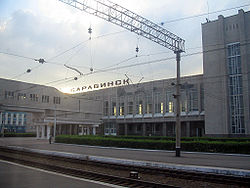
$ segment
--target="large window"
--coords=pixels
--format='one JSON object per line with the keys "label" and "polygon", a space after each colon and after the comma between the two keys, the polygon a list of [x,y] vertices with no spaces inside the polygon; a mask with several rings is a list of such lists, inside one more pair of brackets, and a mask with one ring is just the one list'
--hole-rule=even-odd
{"label": "large window", "polygon": [[108,116],[109,114],[109,105],[108,101],[105,101],[103,107],[104,116]]}
{"label": "large window", "polygon": [[166,113],[173,113],[174,111],[174,101],[173,103],[174,99],[173,96],[173,92],[171,91],[167,91],[166,94]]}
{"label": "large window", "polygon": [[42,95],[42,103],[49,103],[49,96]]}
{"label": "large window", "polygon": [[161,98],[161,94],[158,92],[156,93],[154,93],[154,101],[155,109],[155,113],[163,113],[163,103]]}
{"label": "large window", "polygon": [[26,98],[26,94],[24,93],[18,93],[17,99],[20,100],[25,100]]}
{"label": "large window", "polygon": [[38,102],[38,95],[36,94],[30,94],[30,99],[31,101],[35,101]]}
{"label": "large window", "polygon": [[119,100],[119,115],[122,116],[124,115],[124,97],[120,97]]}
{"label": "large window", "polygon": [[117,109],[116,102],[116,98],[112,98],[111,102],[112,100],[111,105],[112,103],[111,110],[111,114],[112,116],[116,116],[117,114]]}
{"label": "large window", "polygon": [[152,95],[150,94],[146,96],[146,101],[145,99],[146,105],[146,114],[151,114],[152,112]]}
{"label": "large window", "polygon": [[143,113],[143,104],[142,95],[140,94],[138,95],[136,95],[136,114],[138,114],[142,115]]}
{"label": "large window", "polygon": [[12,91],[5,91],[5,99],[14,99],[14,92]]}
{"label": "large window", "polygon": [[235,134],[238,133],[245,133],[244,116],[243,91],[242,93],[242,75],[241,62],[240,47],[240,43],[235,43],[233,44],[229,44],[227,47],[227,55],[228,75],[228,80],[230,107],[230,116],[231,132]]}
{"label": "large window", "polygon": [[201,111],[204,111],[204,87],[202,83],[200,86],[200,98],[201,102],[200,100],[200,105]]}
{"label": "large window", "polygon": [[189,94],[188,105],[189,111],[198,111],[198,92],[197,88],[192,88],[189,90]]}
{"label": "large window", "polygon": [[185,89],[186,90],[182,90],[181,93],[180,103],[181,107],[181,112],[187,112],[187,90]]}
{"label": "large window", "polygon": [[133,114],[133,96],[128,96],[127,106],[128,112],[127,114],[131,114],[129,115]]}
{"label": "large window", "polygon": [[56,104],[60,104],[60,97],[54,97],[53,99],[53,103]]}

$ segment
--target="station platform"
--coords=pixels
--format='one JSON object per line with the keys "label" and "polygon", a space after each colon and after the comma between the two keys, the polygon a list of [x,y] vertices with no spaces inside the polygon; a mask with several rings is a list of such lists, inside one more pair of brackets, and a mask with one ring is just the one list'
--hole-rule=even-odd
{"label": "station platform", "polygon": [[213,173],[233,175],[244,176],[250,177],[250,155],[238,154],[207,153],[191,152],[181,152],[181,157],[175,157],[175,151],[150,150],[119,148],[104,147],[80,145],[75,145],[61,144],[55,143],[49,144],[48,140],[38,140],[35,138],[0,138],[0,146],[8,146],[31,149],[31,150],[48,153],[57,153],[61,155],[80,156],[84,157],[88,156],[89,159],[103,161],[141,166],[148,166],[181,170],[205,172],[209,172]]}

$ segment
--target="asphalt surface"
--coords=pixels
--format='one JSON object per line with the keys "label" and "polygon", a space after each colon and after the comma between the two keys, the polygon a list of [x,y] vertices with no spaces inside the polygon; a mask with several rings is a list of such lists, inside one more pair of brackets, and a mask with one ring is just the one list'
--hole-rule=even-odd
{"label": "asphalt surface", "polygon": [[3,161],[0,160],[0,187],[3,188],[107,188],[112,187],[117,188],[120,186],[114,186],[110,185],[110,186],[100,182],[89,182],[89,180],[86,180],[63,175],[61,174],[57,174],[52,172],[48,172],[43,170],[37,169]]}
{"label": "asphalt surface", "polygon": [[143,161],[157,162],[180,165],[191,165],[207,167],[217,167],[226,168],[239,169],[250,170],[250,155],[234,155],[222,154],[200,153],[190,153],[182,152],[180,157],[175,157],[175,152],[167,151],[160,151],[140,150],[112,148],[81,146],[61,144],[49,144],[49,140],[38,140],[35,138],[0,138],[0,145],[11,146],[20,146],[28,148],[38,149],[45,150],[57,151],[82,154],[86,155],[106,157],[124,159]]}

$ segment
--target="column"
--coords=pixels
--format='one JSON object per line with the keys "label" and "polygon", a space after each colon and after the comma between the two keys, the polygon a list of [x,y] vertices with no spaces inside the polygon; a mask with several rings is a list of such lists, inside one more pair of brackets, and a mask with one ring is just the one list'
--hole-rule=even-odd
{"label": "column", "polygon": [[127,123],[126,122],[124,127],[125,131],[125,136],[127,135],[128,129],[127,131],[128,127]]}
{"label": "column", "polygon": [[88,125],[87,128],[87,135],[90,135],[90,129]]}
{"label": "column", "polygon": [[51,132],[51,126],[47,125],[47,139],[49,139]]}
{"label": "column", "polygon": [[78,126],[80,125],[75,125],[75,135],[78,135]]}
{"label": "column", "polygon": [[78,126],[79,125],[74,125],[74,135],[78,135],[78,128],[77,130]]}
{"label": "column", "polygon": [[96,135],[96,127],[94,126],[92,130],[93,135]]}
{"label": "column", "polygon": [[70,125],[69,130],[69,135],[72,135],[72,125]]}
{"label": "column", "polygon": [[142,127],[143,131],[143,136],[146,136],[146,123],[143,123],[143,129]]}
{"label": "column", "polygon": [[167,136],[167,130],[166,126],[167,128],[167,123],[165,122],[161,125],[163,126],[162,129],[163,132],[162,133],[163,136]]}
{"label": "column", "polygon": [[186,136],[188,137],[192,136],[190,134],[190,122],[188,120],[186,123]]}
{"label": "column", "polygon": [[39,139],[40,137],[40,126],[38,124],[36,127],[36,139]]}
{"label": "column", "polygon": [[59,125],[57,123],[57,126],[59,126],[59,130],[58,135],[61,135],[62,133],[62,127],[61,126],[63,125]]}
{"label": "column", "polygon": [[45,125],[42,125],[42,133],[41,138],[44,139],[45,137]]}

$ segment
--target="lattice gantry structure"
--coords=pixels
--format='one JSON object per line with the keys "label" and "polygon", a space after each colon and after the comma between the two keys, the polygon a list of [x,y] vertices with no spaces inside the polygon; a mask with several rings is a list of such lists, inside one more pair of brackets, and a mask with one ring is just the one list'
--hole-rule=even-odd
{"label": "lattice gantry structure", "polygon": [[117,25],[128,30],[146,38],[163,46],[175,52],[185,52],[185,40],[170,32],[162,27],[143,17],[119,5],[114,3],[107,0],[99,0],[101,1],[93,0],[58,0],[80,10],[101,18],[107,21]]}
{"label": "lattice gantry structure", "polygon": [[175,94],[176,102],[176,156],[180,158],[180,140],[181,134],[180,111],[180,54],[185,51],[185,40],[182,39],[174,34],[170,32],[158,25],[147,19],[142,17],[135,13],[123,7],[108,0],[58,0],[80,10],[101,18],[107,21],[117,25],[128,30],[146,38],[161,45],[173,51],[176,55],[177,68],[176,91],[176,96]]}

